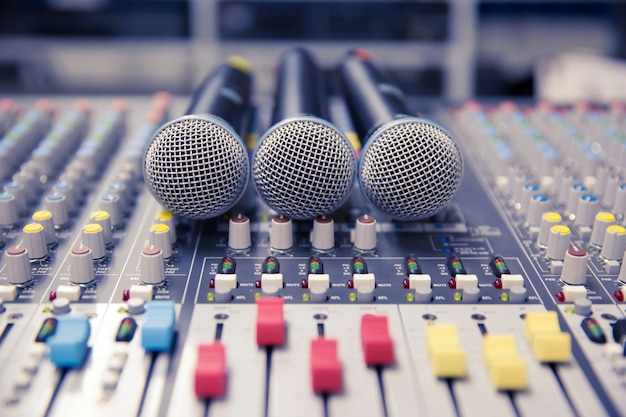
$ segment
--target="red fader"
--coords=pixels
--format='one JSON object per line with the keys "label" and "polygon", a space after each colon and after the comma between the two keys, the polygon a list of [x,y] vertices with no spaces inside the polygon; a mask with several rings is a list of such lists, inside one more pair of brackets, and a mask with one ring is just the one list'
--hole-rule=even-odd
{"label": "red fader", "polygon": [[311,358],[310,362],[311,370],[312,385],[314,392],[322,394],[336,393],[342,390],[342,366],[338,358],[336,340],[331,340],[320,337],[311,341]]}
{"label": "red fader", "polygon": [[379,366],[390,365],[394,363],[394,359],[393,340],[389,337],[387,316],[380,316],[367,314],[361,317],[361,338],[364,357],[365,361],[368,366]]}
{"label": "red fader", "polygon": [[212,344],[206,344],[198,346],[198,359],[195,371],[194,385],[196,395],[201,398],[214,398],[221,397],[225,394],[226,388],[226,360],[224,346],[218,341]]}
{"label": "red fader", "polygon": [[257,315],[256,330],[257,344],[260,346],[270,347],[275,346],[282,346],[285,341],[285,324],[283,311],[284,299],[277,297],[270,297],[268,298],[259,298],[257,301]]}

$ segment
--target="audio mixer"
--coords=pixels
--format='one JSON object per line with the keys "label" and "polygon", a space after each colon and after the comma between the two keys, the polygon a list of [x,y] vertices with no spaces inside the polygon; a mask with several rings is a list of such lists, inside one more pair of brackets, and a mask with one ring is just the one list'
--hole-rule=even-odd
{"label": "audio mixer", "polygon": [[[474,103],[436,108],[427,115],[450,131],[463,154],[464,172],[460,189],[441,212],[419,221],[396,221],[380,211],[355,187],[341,208],[312,220],[297,220],[278,214],[263,203],[250,182],[238,203],[218,217],[197,221],[166,211],[147,190],[142,175],[144,150],[158,127],[183,112],[188,100],[161,93],[151,97],[39,100],[28,96],[3,99],[0,107],[0,176],[5,185],[0,197],[0,416],[230,416],[577,416],[626,415],[625,299],[626,201],[626,113],[620,105],[552,106],[546,103]],[[259,97],[246,139],[251,153],[257,137],[270,125],[269,99]],[[330,121],[355,139],[345,102],[331,96]]]}

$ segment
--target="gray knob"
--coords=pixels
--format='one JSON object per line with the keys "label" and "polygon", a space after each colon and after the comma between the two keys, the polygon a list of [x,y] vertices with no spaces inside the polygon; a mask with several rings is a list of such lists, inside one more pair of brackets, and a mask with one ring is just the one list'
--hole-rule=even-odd
{"label": "gray knob", "polygon": [[18,246],[9,247],[5,253],[5,260],[7,268],[7,278],[8,282],[18,285],[27,283],[32,280],[32,273],[30,265],[29,256],[26,247],[18,245]]}
{"label": "gray knob", "polygon": [[110,214],[103,210],[98,210],[91,213],[89,219],[91,223],[98,224],[102,229],[102,235],[105,245],[110,245],[113,241],[113,234],[111,221]]}
{"label": "gray knob", "polygon": [[604,238],[606,230],[609,226],[616,223],[616,218],[612,213],[608,212],[599,212],[595,217],[594,221],[591,235],[590,240],[590,244],[598,246],[602,245]]}
{"label": "gray knob", "polygon": [[540,229],[538,237],[538,244],[544,246],[548,245],[548,239],[550,235],[550,229],[555,225],[559,224],[562,220],[562,216],[555,212],[547,212],[542,214],[540,225]]}
{"label": "gray knob", "polygon": [[466,303],[475,303],[479,301],[480,299],[480,288],[478,287],[471,286],[469,287],[463,288],[462,301]]}
{"label": "gray knob", "polygon": [[101,196],[99,205],[101,210],[108,212],[110,216],[111,223],[114,227],[120,225],[123,219],[120,197],[116,194],[109,193]]}
{"label": "gray knob", "polygon": [[532,196],[529,204],[527,220],[528,225],[534,227],[538,227],[540,224],[542,215],[549,210],[550,206],[550,201],[548,196],[543,194],[536,194]]}
{"label": "gray knob", "polygon": [[576,214],[575,225],[580,226],[592,226],[596,215],[600,209],[599,200],[596,195],[586,194],[582,194],[579,199],[578,206]]}
{"label": "gray knob", "polygon": [[154,285],[159,284],[165,281],[164,260],[162,250],[155,246],[148,246],[142,250],[141,257],[141,281],[146,284],[150,284]]}
{"label": "gray knob", "polygon": [[42,210],[34,213],[32,217],[33,221],[40,224],[44,227],[44,231],[45,241],[47,245],[51,245],[56,244],[58,240],[54,228],[54,224],[53,217],[51,212],[47,210]]}
{"label": "gray knob", "polygon": [[424,303],[431,302],[432,300],[432,289],[430,288],[416,288],[415,291],[415,301],[417,302]]}
{"label": "gray knob", "polygon": [[95,272],[93,263],[92,250],[87,246],[82,245],[77,247],[72,248],[70,252],[70,282],[77,284],[87,284],[93,282],[95,279]]}
{"label": "gray knob", "polygon": [[52,310],[53,314],[58,315],[66,314],[70,312],[71,311],[70,300],[64,297],[60,297],[53,300],[52,305]]}
{"label": "gray knob", "polygon": [[569,247],[571,232],[568,226],[562,225],[554,225],[550,230],[546,252],[547,257],[553,260],[564,260],[567,251]]}
{"label": "gray knob", "polygon": [[574,311],[575,313],[583,316],[587,316],[591,315],[592,311],[592,301],[586,298],[577,298],[574,302]]}
{"label": "gray knob", "polygon": [[106,252],[103,234],[103,228],[99,224],[91,223],[84,226],[82,230],[82,240],[83,244],[91,249],[91,255],[94,260],[100,260],[106,256]]}
{"label": "gray knob", "polygon": [[357,219],[355,229],[354,247],[359,250],[366,251],[370,251],[375,249],[377,244],[376,225],[376,219],[373,217],[366,214]]}
{"label": "gray knob", "polygon": [[277,250],[286,250],[291,249],[293,245],[292,228],[292,221],[290,217],[282,215],[273,217],[270,232],[270,248]]}
{"label": "gray knob", "polygon": [[334,220],[328,216],[317,216],[314,221],[311,242],[313,248],[319,250],[329,250],[334,248]]}
{"label": "gray knob", "polygon": [[7,226],[11,227],[17,224],[19,219],[18,211],[14,195],[4,192],[0,194],[0,226]]}
{"label": "gray knob", "polygon": [[169,227],[170,235],[170,240],[172,244],[176,243],[177,239],[175,220],[174,216],[171,212],[167,211],[160,211],[155,214],[153,221],[153,224],[160,223],[165,224]]}
{"label": "gray knob", "polygon": [[67,202],[65,196],[61,194],[53,192],[47,195],[44,204],[47,210],[52,213],[53,220],[55,227],[62,227],[68,222],[69,218],[69,212]]}
{"label": "gray knob", "polygon": [[576,285],[582,285],[586,283],[586,277],[588,258],[588,254],[583,248],[575,247],[570,247],[565,254],[563,267],[561,275],[561,280],[567,284]]}
{"label": "gray knob", "polygon": [[251,247],[250,222],[249,218],[242,214],[238,214],[230,218],[229,225],[229,239],[228,243],[229,247],[235,250],[244,250]]}
{"label": "gray knob", "polygon": [[601,256],[606,259],[618,261],[622,260],[626,246],[626,228],[620,225],[613,224],[607,227],[602,245]]}
{"label": "gray knob", "polygon": [[145,301],[143,298],[137,297],[131,297],[127,302],[127,313],[131,315],[133,315],[142,314],[145,310]]}
{"label": "gray knob", "polygon": [[40,223],[30,223],[23,227],[24,245],[28,252],[30,259],[42,259],[48,256],[48,249],[45,241],[44,228]]}
{"label": "gray knob", "polygon": [[170,239],[169,227],[165,224],[153,224],[150,228],[150,244],[156,246],[162,250],[162,254],[164,259],[169,259],[172,255],[172,245]]}
{"label": "gray knob", "polygon": [[527,290],[525,287],[521,286],[514,286],[509,289],[509,302],[514,303],[522,303],[526,302],[527,296]]}

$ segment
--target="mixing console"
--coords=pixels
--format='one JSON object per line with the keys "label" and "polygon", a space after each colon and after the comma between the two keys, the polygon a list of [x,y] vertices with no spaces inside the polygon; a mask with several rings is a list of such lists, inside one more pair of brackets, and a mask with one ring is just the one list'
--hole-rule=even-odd
{"label": "mixing console", "polygon": [[[36,100],[25,96],[0,101],[0,178],[5,186],[0,198],[0,416],[387,416],[626,416],[625,298],[626,112],[621,106],[566,106],[469,103],[435,111],[430,115],[453,133],[465,156],[463,184],[451,203],[438,215],[416,222],[395,222],[367,204],[356,186],[347,202],[337,211],[310,221],[297,221],[270,211],[250,188],[229,214],[200,222],[179,217],[164,210],[143,186],[143,150],[158,126],[183,112],[188,99],[173,99],[163,92],[152,97]],[[260,99],[249,144],[268,126],[269,107]],[[333,99],[332,121],[354,138],[343,102]]]}

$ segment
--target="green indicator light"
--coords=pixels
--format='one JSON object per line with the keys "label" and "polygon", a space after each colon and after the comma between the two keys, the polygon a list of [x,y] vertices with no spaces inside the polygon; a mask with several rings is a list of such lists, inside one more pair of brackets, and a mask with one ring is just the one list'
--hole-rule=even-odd
{"label": "green indicator light", "polygon": [[353,273],[360,274],[367,274],[368,272],[367,267],[363,259],[356,257],[353,261],[352,266],[353,264]]}
{"label": "green indicator light", "polygon": [[273,257],[267,257],[264,262],[263,264],[263,268],[262,268],[264,273],[268,273],[270,274],[279,272],[279,264],[277,259]]}
{"label": "green indicator light", "polygon": [[417,274],[421,274],[421,268],[416,259],[414,256],[410,256],[406,258],[405,263],[405,271],[407,276]]}
{"label": "green indicator light", "polygon": [[235,263],[234,259],[233,259],[229,257],[226,257],[222,259],[222,260],[219,267],[219,272],[222,274],[234,274],[235,272],[236,263]]}

